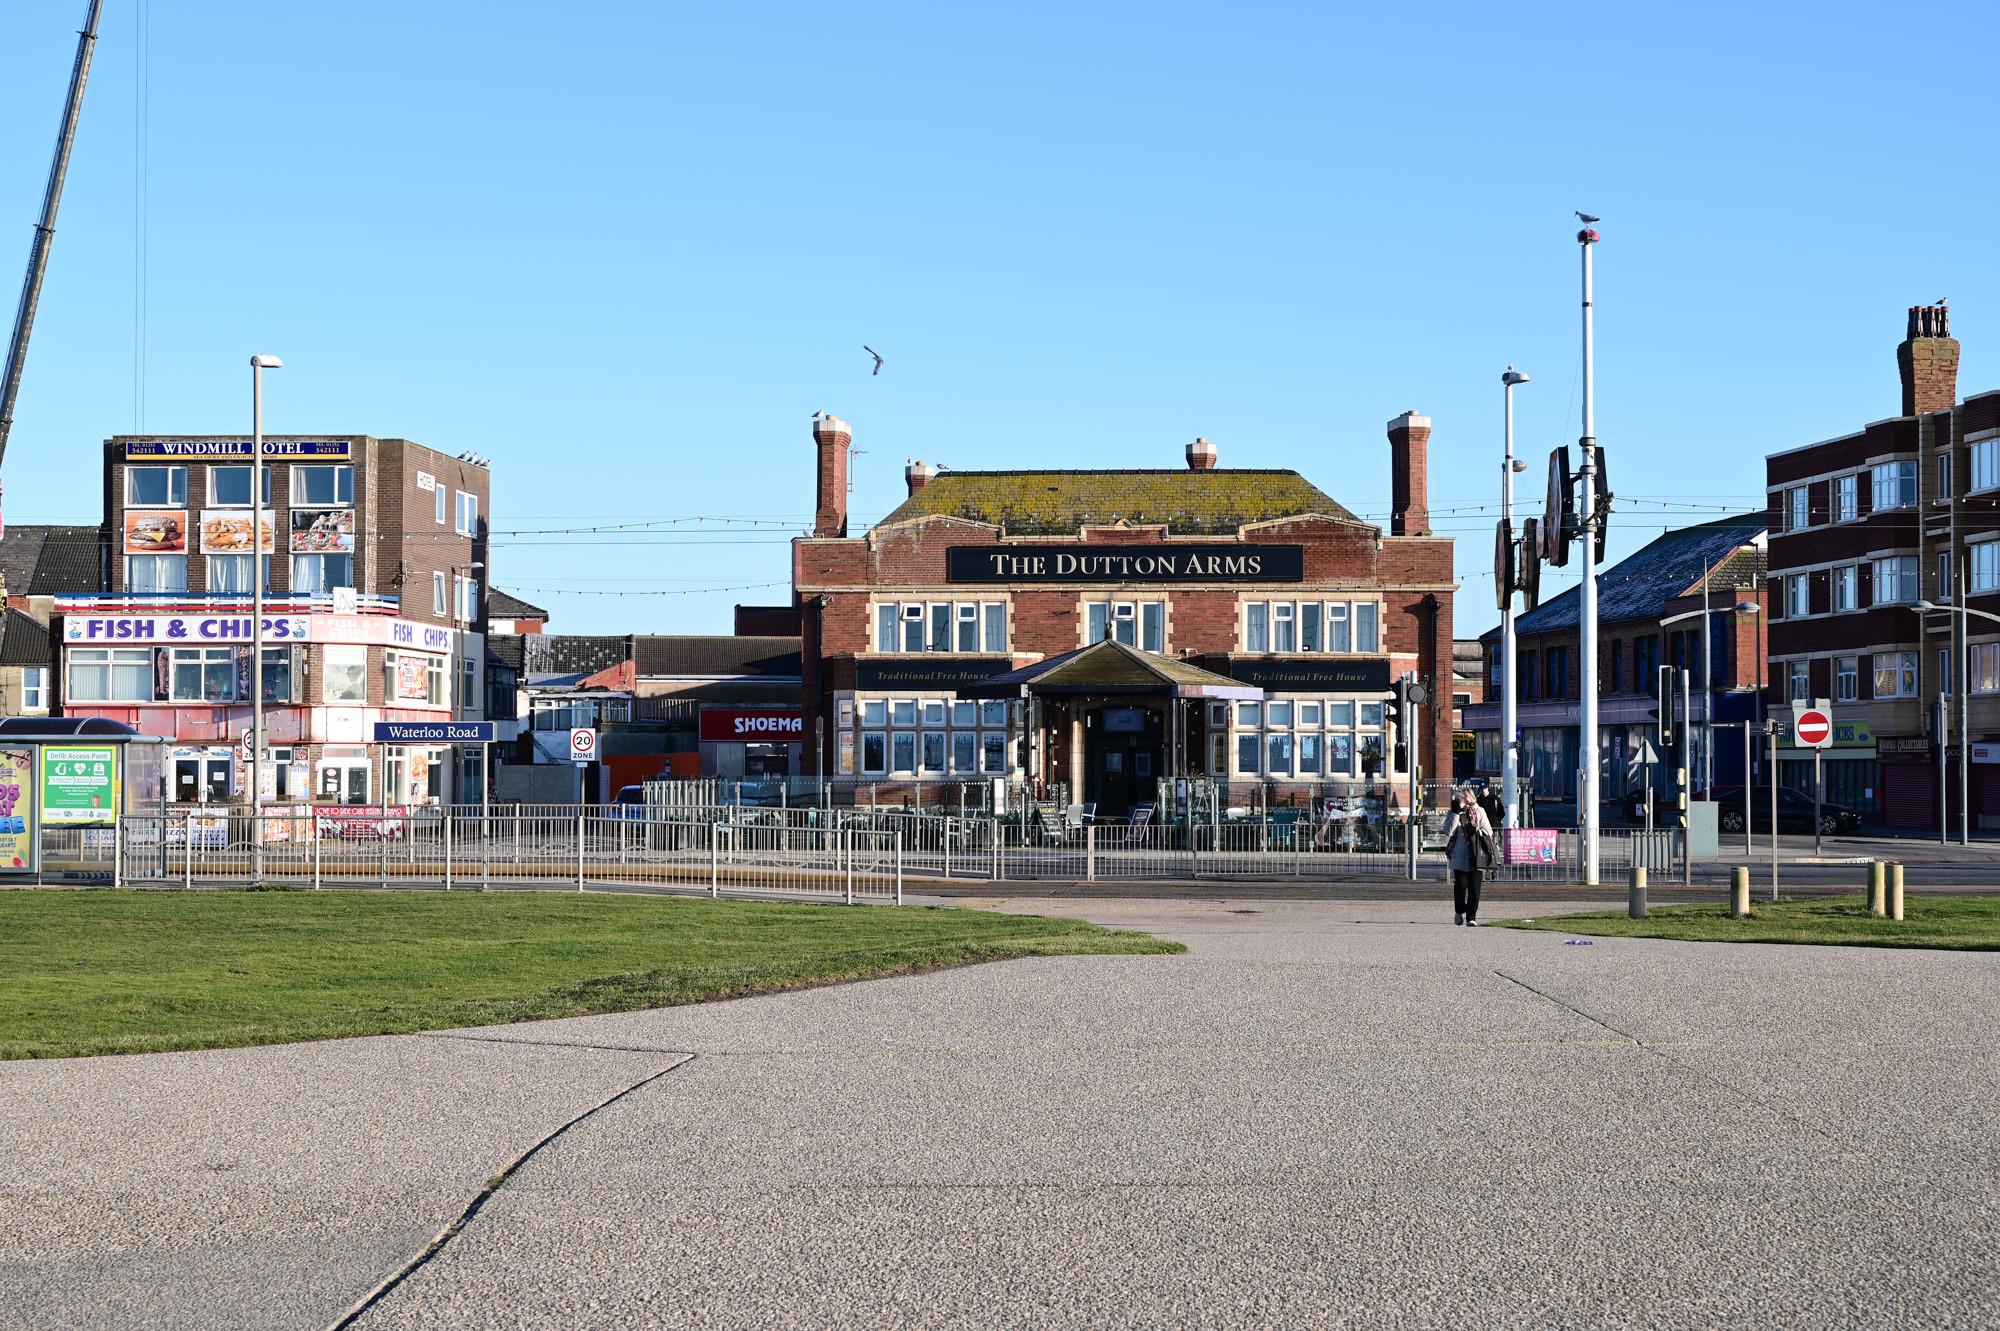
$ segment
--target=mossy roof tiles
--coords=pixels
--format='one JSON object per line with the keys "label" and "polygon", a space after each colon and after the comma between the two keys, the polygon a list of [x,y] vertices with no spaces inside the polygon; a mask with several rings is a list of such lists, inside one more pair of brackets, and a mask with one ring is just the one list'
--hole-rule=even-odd
{"label": "mossy roof tiles", "polygon": [[1110,526],[1122,521],[1139,526],[1165,526],[1172,535],[1234,535],[1246,525],[1311,514],[1359,522],[1350,511],[1292,470],[944,471],[877,524],[887,526],[927,516],[949,516],[1003,527],[1009,535],[1074,535],[1084,526]]}

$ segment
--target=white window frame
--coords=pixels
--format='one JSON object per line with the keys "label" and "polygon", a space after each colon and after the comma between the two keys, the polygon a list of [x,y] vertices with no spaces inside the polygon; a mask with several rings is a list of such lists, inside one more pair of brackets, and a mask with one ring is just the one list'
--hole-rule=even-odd
{"label": "white window frame", "polygon": [[1968,447],[1970,472],[1969,493],[1975,493],[2000,486],[2000,436],[1990,436],[1972,441]]}
{"label": "white window frame", "polygon": [[[158,594],[185,594],[188,556],[184,554],[131,554],[125,556],[125,591]],[[135,570],[143,567],[155,573],[179,570],[178,585],[159,586],[159,578],[141,579],[135,576]],[[150,584],[143,588],[136,586],[141,580]],[[165,581],[171,584],[176,580],[168,576]]]}
{"label": "white window frame", "polygon": [[457,491],[455,530],[461,535],[474,536],[478,535],[478,495],[469,492]]}
{"label": "white window frame", "polygon": [[[222,473],[251,470],[251,463],[229,465],[223,464],[210,464],[208,468],[208,481],[206,507],[217,508],[253,508],[255,496],[240,502],[218,499],[219,482]],[[267,462],[263,468],[263,507],[271,508],[271,464]]]}
{"label": "white window frame", "polygon": [[448,575],[442,571],[433,573],[433,613],[440,617],[446,616],[450,610],[448,584]]}
{"label": "white window frame", "polygon": [[1791,702],[1810,701],[1812,696],[1810,682],[1809,662],[1801,660],[1787,662],[1787,700]]}
{"label": "white window frame", "polygon": [[24,711],[45,711],[48,706],[50,668],[43,666],[29,666],[22,669],[22,707]]}
{"label": "white window frame", "polygon": [[[1917,695],[1917,652],[1902,652],[1898,653],[1876,653],[1873,658],[1874,687],[1872,696],[1879,699],[1888,698],[1913,697]],[[1886,679],[1888,687],[1883,687]]]}
{"label": "white window frame", "polygon": [[1858,608],[1858,574],[1855,565],[1838,566],[1831,571],[1832,595],[1832,610],[1837,611],[1852,611]]}
{"label": "white window frame", "polygon": [[449,520],[448,515],[448,487],[438,483],[433,486],[435,524],[440,525],[446,525]]}
{"label": "white window frame", "polygon": [[1793,531],[1805,529],[1810,526],[1809,499],[1808,487],[1802,485],[1790,488],[1785,491],[1787,522],[1787,530]]}
{"label": "white window frame", "polygon": [[1834,478],[1832,484],[1833,510],[1833,521],[1840,522],[1854,520],[1859,516],[1858,501],[1859,477],[1856,473]]}
{"label": "white window frame", "polygon": [[1967,648],[1968,656],[1968,683],[1970,692],[1985,694],[2000,692],[2000,643],[1970,643]]}
{"label": "white window frame", "polygon": [[[333,644],[320,647],[322,674],[322,701],[328,705],[363,706],[367,705],[367,661],[368,649],[364,646],[352,646]],[[361,696],[357,699],[335,692],[335,670],[350,671],[358,668]]]}
{"label": "white window frame", "polygon": [[1916,464],[1914,460],[1894,460],[1877,464],[1871,468],[1871,506],[1874,511],[1883,511],[1912,506],[1916,498]]}
{"label": "white window frame", "polygon": [[1787,619],[1804,617],[1810,613],[1810,600],[1808,574],[1787,574],[1785,582],[1785,614]]}
{"label": "white window frame", "polygon": [[[323,463],[303,464],[293,463],[290,469],[291,506],[296,507],[323,508],[353,508],[354,478],[354,467],[352,463]],[[321,470],[331,470],[334,474],[334,499],[309,499],[303,493],[304,483],[310,474]],[[340,498],[343,475],[345,479],[346,498]]]}
{"label": "white window frame", "polygon": [[[184,465],[127,465],[125,469],[126,507],[140,510],[185,509],[187,505],[188,467]],[[135,482],[138,474],[164,470],[168,476],[168,500],[159,502],[141,500],[135,497]]]}
{"label": "white window frame", "polygon": [[1977,593],[2000,590],[2000,540],[1990,540],[1971,544],[1967,547],[1969,591]]}
{"label": "white window frame", "polygon": [[1873,576],[1872,599],[1874,604],[1904,604],[1918,599],[1916,555],[1882,557],[1873,561]]}
{"label": "white window frame", "polygon": [[1837,657],[1834,664],[1835,690],[1834,702],[1849,702],[1858,700],[1858,657]]}

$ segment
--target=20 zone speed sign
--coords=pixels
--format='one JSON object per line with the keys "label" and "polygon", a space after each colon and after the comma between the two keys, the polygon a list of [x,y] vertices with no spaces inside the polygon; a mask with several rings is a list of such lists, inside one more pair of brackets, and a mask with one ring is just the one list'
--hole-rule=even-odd
{"label": "20 zone speed sign", "polygon": [[585,727],[570,730],[570,747],[572,761],[587,762],[595,760],[598,738],[597,731]]}

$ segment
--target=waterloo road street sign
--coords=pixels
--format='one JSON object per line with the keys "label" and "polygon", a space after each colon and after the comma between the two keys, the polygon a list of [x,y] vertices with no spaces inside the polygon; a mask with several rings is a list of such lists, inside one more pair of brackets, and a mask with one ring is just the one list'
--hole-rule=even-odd
{"label": "waterloo road street sign", "polygon": [[377,722],[374,728],[374,742],[411,745],[463,744],[493,742],[494,722],[440,722]]}

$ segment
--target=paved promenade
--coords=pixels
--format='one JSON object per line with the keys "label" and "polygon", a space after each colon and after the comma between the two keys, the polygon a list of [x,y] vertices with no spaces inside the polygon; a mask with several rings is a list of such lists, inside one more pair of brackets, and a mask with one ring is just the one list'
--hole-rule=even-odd
{"label": "paved promenade", "polygon": [[1995,1327],[2000,1314],[2000,1072],[1993,1031],[2000,955],[1653,943],[1452,927],[1435,903],[1186,899],[982,903],[1148,928],[1189,942],[1188,956],[1039,959],[722,1004],[474,1031],[199,1054],[0,1064],[0,1327],[329,1327],[405,1267],[511,1163],[533,1151],[445,1244],[351,1320],[354,1327],[890,1326]]}

